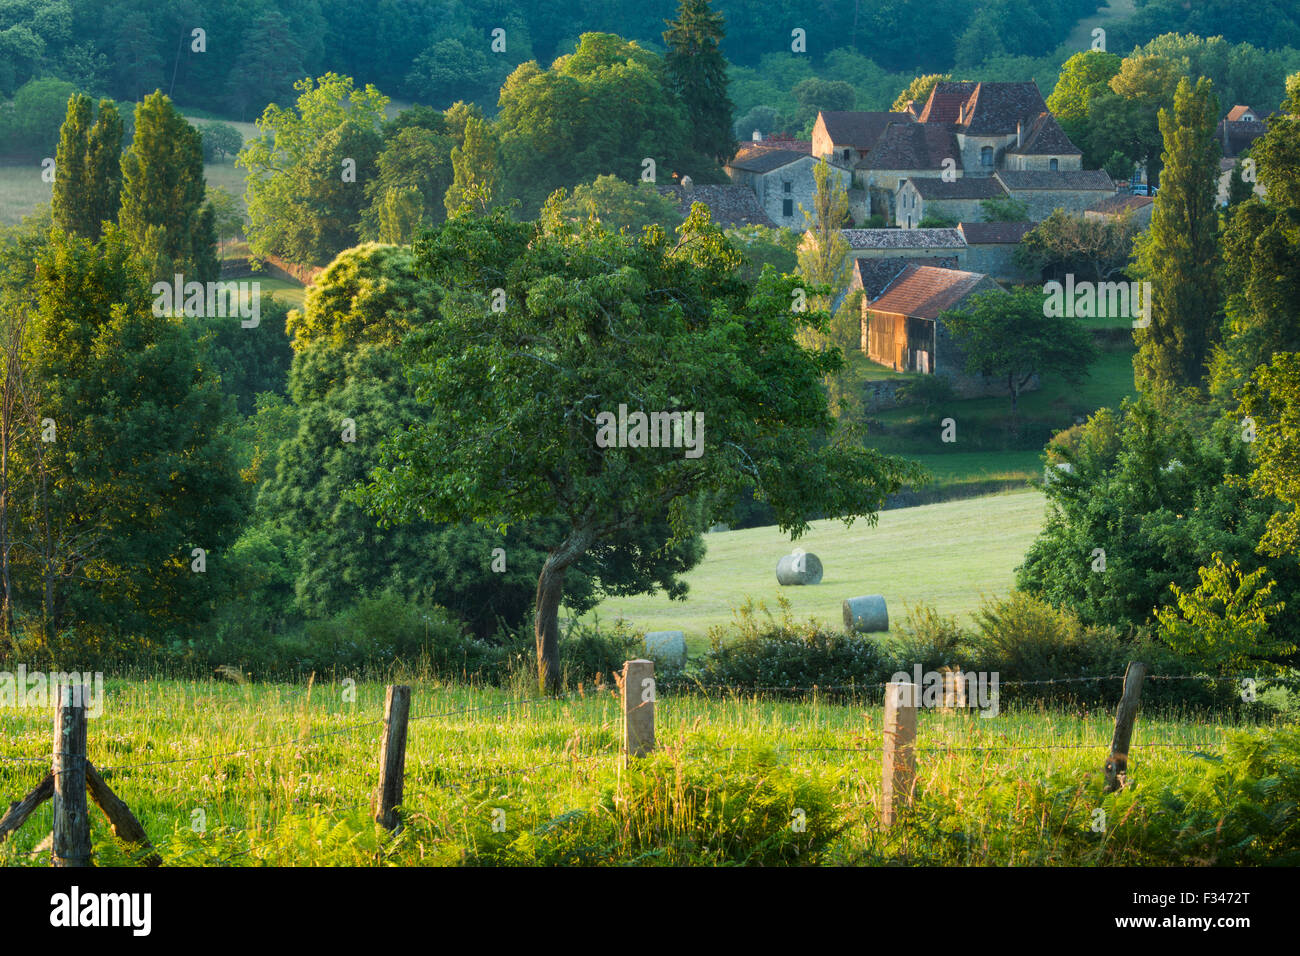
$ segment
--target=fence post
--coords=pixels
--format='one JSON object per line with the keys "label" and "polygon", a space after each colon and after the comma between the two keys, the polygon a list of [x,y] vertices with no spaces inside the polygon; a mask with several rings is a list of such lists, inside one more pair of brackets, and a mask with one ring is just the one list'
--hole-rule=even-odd
{"label": "fence post", "polygon": [[405,755],[411,690],[408,685],[388,685],[386,694],[384,728],[380,753],[380,775],[374,810],[374,821],[395,832],[400,826],[400,821],[396,808],[402,804],[403,796]]}
{"label": "fence post", "polygon": [[917,688],[913,683],[893,682],[886,685],[884,703],[882,801],[881,820],[884,827],[893,826],[899,805],[910,805],[915,775],[915,756]]}
{"label": "fence post", "polygon": [[86,707],[89,688],[84,684],[73,685],[60,683],[56,689],[55,715],[53,745],[53,831],[51,865],[55,867],[85,867],[91,865],[90,829],[87,802],[86,753],[87,738]]}
{"label": "fence post", "polygon": [[1145,663],[1131,660],[1126,670],[1121,699],[1118,705],[1110,753],[1104,765],[1105,784],[1104,793],[1116,792],[1124,785],[1131,734],[1138,711],[1142,684],[1145,674]]}
{"label": "fence post", "polygon": [[644,756],[655,749],[655,724],[654,713],[656,693],[653,661],[639,659],[625,662],[622,682],[624,725],[624,758]]}

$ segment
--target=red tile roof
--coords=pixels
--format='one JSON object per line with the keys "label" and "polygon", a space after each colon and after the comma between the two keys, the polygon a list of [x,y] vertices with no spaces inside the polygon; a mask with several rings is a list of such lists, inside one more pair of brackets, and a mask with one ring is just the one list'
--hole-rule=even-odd
{"label": "red tile roof", "polygon": [[893,280],[881,295],[868,306],[872,311],[904,315],[935,320],[943,311],[954,307],[967,297],[983,287],[1000,289],[996,282],[984,274],[925,266],[909,265]]}

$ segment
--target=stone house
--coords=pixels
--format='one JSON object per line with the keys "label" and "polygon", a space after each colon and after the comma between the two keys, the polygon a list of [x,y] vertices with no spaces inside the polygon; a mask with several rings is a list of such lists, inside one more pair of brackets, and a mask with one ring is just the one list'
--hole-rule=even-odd
{"label": "stone house", "polygon": [[865,190],[870,214],[883,216],[887,223],[897,221],[897,193],[903,180],[939,179],[946,170],[959,179],[963,174],[960,164],[960,152],[953,131],[946,126],[892,121],[885,128],[877,142],[854,167],[854,175],[858,186]]}
{"label": "stone house", "polygon": [[1057,208],[1079,215],[1101,200],[1112,197],[1116,194],[1115,184],[1104,170],[999,170],[993,174],[1012,198],[1028,205],[1028,215],[1031,220],[1040,221],[1047,218]]}
{"label": "stone house", "polygon": [[985,274],[920,265],[907,265],[889,284],[876,299],[864,302],[862,316],[864,349],[871,360],[898,371],[939,375],[949,378],[955,390],[964,397],[997,394],[1003,386],[982,376],[970,376],[964,370],[965,356],[960,345],[939,317],[946,310],[959,308],[974,295],[988,291],[1005,292],[997,282]]}
{"label": "stone house", "polygon": [[[813,171],[818,162],[810,153],[786,148],[756,148],[750,146],[740,152],[724,167],[733,184],[747,188],[753,193],[762,209],[775,225],[803,231],[805,219],[800,206],[812,210],[816,187]],[[846,190],[851,186],[850,170],[828,163],[832,176],[839,178]]]}
{"label": "stone house", "polygon": [[740,226],[759,225],[774,229],[775,224],[763,209],[753,191],[748,186],[732,184],[693,184],[687,176],[681,184],[658,186],[656,191],[676,204],[679,213],[684,217],[689,215],[693,203],[700,202],[708,207],[714,223],[724,228]]}
{"label": "stone house", "polygon": [[983,273],[997,280],[1015,284],[1029,281],[1036,277],[1014,263],[1014,254],[1021,240],[1037,224],[1033,222],[960,222],[957,228],[967,243],[966,266],[970,271]]}
{"label": "stone house", "polygon": [[[1220,174],[1218,184],[1218,202],[1222,205],[1227,205],[1232,171],[1237,164],[1242,162],[1242,155],[1256,140],[1267,132],[1266,115],[1245,105],[1235,105],[1216,126],[1216,136],[1221,144],[1223,156],[1220,162]],[[1264,187],[1256,181],[1253,192],[1261,198],[1267,193]]]}
{"label": "stone house", "polygon": [[879,139],[886,126],[893,122],[912,123],[912,117],[905,113],[866,111],[820,111],[812,131],[811,152],[814,157],[826,157],[831,161],[850,169],[863,159]]}
{"label": "stone house", "polygon": [[997,179],[986,177],[962,177],[950,182],[934,178],[905,179],[899,186],[896,204],[897,225],[904,229],[917,228],[927,217],[944,219],[954,224],[966,220],[975,221],[983,216],[982,202],[989,199],[1006,199],[1008,194]]}

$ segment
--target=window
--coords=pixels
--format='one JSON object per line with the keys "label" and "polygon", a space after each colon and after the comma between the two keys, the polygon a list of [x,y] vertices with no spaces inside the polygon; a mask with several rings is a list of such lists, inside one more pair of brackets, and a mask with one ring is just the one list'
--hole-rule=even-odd
{"label": "window", "polygon": [[1058,159],[1052,157],[1049,161],[1049,169],[1052,171],[1058,171],[1059,167]]}
{"label": "window", "polygon": [[850,150],[846,148],[843,151],[843,161],[848,162],[850,158]]}
{"label": "window", "polygon": [[981,149],[981,166],[989,168],[993,167],[994,163],[994,150],[991,146],[986,146]]}
{"label": "window", "polygon": [[793,200],[789,198],[783,200],[782,210],[783,210],[782,214],[784,218],[789,218],[793,216]]}
{"label": "window", "polygon": [[792,183],[788,181],[782,183],[783,189],[783,193],[788,194],[792,194]]}

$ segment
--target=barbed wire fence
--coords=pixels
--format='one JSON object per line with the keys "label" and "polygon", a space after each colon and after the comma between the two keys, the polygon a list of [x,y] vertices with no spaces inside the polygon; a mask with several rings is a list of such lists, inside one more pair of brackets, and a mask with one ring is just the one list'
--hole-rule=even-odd
{"label": "barbed wire fence", "polygon": [[[511,778],[523,779],[536,772],[566,766],[571,769],[596,761],[627,757],[633,725],[649,723],[652,749],[655,702],[698,697],[712,703],[715,692],[737,699],[761,700],[778,696],[817,700],[819,695],[874,694],[898,686],[896,682],[795,685],[732,685],[673,680],[668,685],[676,694],[661,698],[652,678],[650,697],[637,701],[621,679],[616,690],[602,683],[590,689],[582,685],[563,694],[536,696],[406,715],[403,723],[410,723],[529,708],[533,705],[562,703],[576,699],[610,701],[622,695],[625,707],[611,719],[595,724],[574,723],[574,733],[598,735],[623,727],[623,744],[583,755],[567,751],[558,759],[433,784],[458,794],[488,782]],[[166,759],[110,764],[96,769],[107,780],[138,771],[239,758],[344,737],[382,726],[389,731],[392,715],[387,712],[382,716],[356,721],[345,726],[249,746]],[[887,734],[880,746],[790,746],[784,734],[767,746],[666,744],[662,749],[675,757],[713,761],[721,754],[850,754],[898,756]],[[1002,741],[964,745],[916,746],[914,742],[903,747],[910,762],[918,755],[992,754],[1010,752],[1109,751],[1106,741],[1062,743],[1009,743]],[[220,866],[289,841],[295,834],[286,832],[224,856],[205,844],[171,856],[170,863],[179,864],[202,851]],[[60,757],[77,759],[89,766],[84,754],[67,754],[54,750],[54,767],[50,758],[0,753],[0,763],[50,767],[43,782],[26,800],[70,769],[58,766]],[[1225,682],[1241,687],[1244,681],[1286,685],[1298,683],[1300,677],[1287,676],[1260,678],[1255,676],[1143,675],[1147,681]],[[1139,741],[1126,749],[1178,750],[1188,754],[1211,755],[1224,751],[1224,741],[1212,742],[1164,739]],[[379,788],[363,801],[342,805],[326,805],[304,799],[295,800],[295,806],[309,806],[334,815],[369,807],[377,821],[384,815],[382,778]],[[999,687],[1026,687],[1126,680],[1126,674],[1002,681]],[[229,838],[283,828],[287,814],[276,820],[242,826],[223,826],[210,831],[211,836]],[[480,751],[426,755],[421,762],[426,767],[460,764],[483,755]],[[19,827],[34,808],[25,808],[21,819],[12,820],[22,801],[15,801],[0,821],[0,841]],[[944,710],[953,711],[953,698],[946,697]],[[27,853],[37,856],[46,849],[44,844]],[[838,698],[836,704],[861,703]],[[905,777],[915,777],[914,763]],[[170,852],[167,840],[158,845]],[[793,733],[807,728],[790,728]]]}

